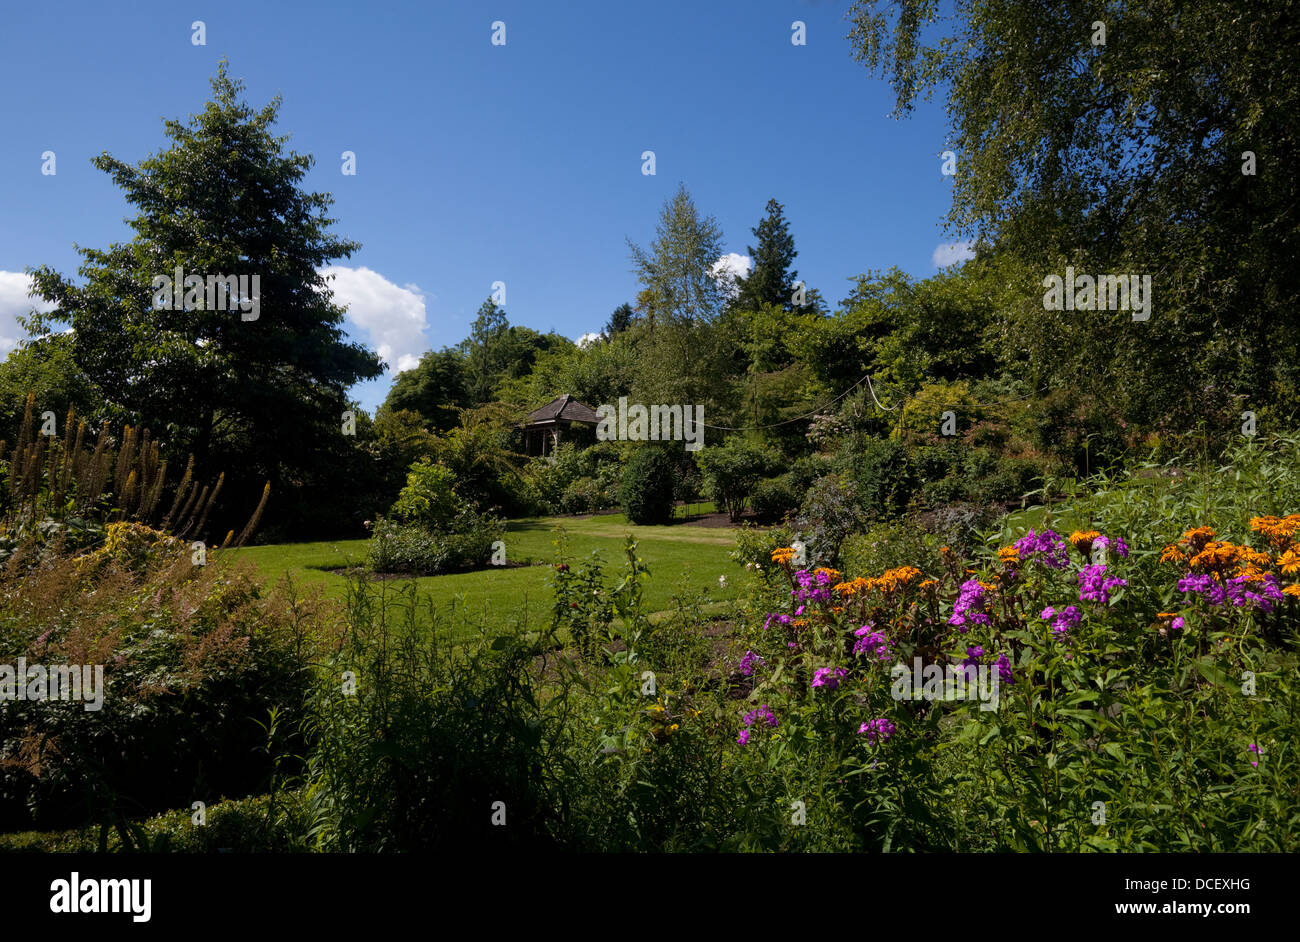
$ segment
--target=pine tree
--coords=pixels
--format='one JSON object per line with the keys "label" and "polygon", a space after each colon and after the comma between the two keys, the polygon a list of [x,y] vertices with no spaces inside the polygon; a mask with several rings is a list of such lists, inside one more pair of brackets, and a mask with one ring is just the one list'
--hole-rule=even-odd
{"label": "pine tree", "polygon": [[739,293],[733,304],[738,310],[757,310],[764,304],[778,305],[789,311],[796,307],[793,298],[798,273],[790,268],[797,254],[782,205],[774,199],[769,199],[766,208],[766,215],[752,231],[758,241],[758,246],[746,246],[752,261],[752,268],[748,276],[738,280]]}

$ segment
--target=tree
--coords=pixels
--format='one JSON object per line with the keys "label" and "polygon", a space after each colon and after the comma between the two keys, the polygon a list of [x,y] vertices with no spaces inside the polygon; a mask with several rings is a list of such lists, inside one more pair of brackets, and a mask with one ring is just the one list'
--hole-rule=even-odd
{"label": "tree", "polygon": [[444,348],[438,351],[429,351],[424,354],[415,368],[399,373],[384,403],[383,410],[391,412],[408,410],[418,414],[433,428],[445,432],[459,424],[459,410],[470,406],[472,402],[468,386],[466,361],[461,353],[453,349]]}
{"label": "tree", "polygon": [[63,420],[71,407],[94,428],[98,428],[100,421],[109,417],[102,414],[102,397],[91,381],[78,368],[73,358],[72,343],[74,338],[69,334],[53,334],[24,341],[0,363],[0,437],[11,444],[17,440],[28,393],[36,394],[35,410],[38,415],[50,410],[57,418],[59,434],[63,433]]}
{"label": "tree", "polygon": [[[271,135],[281,99],[256,112],[239,99],[243,83],[230,79],[224,59],[211,83],[214,97],[188,124],[165,121],[170,148],[131,166],[105,153],[92,162],[111,176],[139,213],[129,221],[135,238],[104,250],[81,249],[83,284],[77,285],[45,265],[31,273],[38,293],[55,306],[49,313],[34,315],[29,331],[48,331],[54,324],[73,327],[72,357],[108,401],[167,442],[173,459],[194,452],[199,467],[227,470],[227,493],[243,500],[269,478],[274,493],[285,487],[304,487],[345,447],[339,430],[348,386],[382,374],[382,363],[371,350],[345,341],[341,327],[344,315],[319,271],[334,259],[350,256],[359,246],[329,234],[331,196],[298,189],[314,159],[284,150],[285,138]],[[201,289],[181,284],[166,298],[156,279],[173,279],[178,268],[184,278],[204,278]],[[236,290],[225,289],[218,276],[245,277]]]}
{"label": "tree", "polygon": [[752,231],[758,241],[758,246],[746,246],[753,266],[747,277],[738,280],[739,292],[734,302],[735,307],[742,310],[756,310],[763,304],[779,305],[788,310],[796,306],[793,301],[797,272],[790,268],[797,254],[782,205],[774,199],[769,199],[766,208],[766,215]]}
{"label": "tree", "polygon": [[504,371],[506,361],[503,341],[510,326],[504,310],[490,296],[480,307],[472,324],[470,336],[460,345],[465,356],[468,391],[473,404],[483,404],[493,400],[496,385]]}
{"label": "tree", "polygon": [[[1300,88],[1289,77],[1300,67],[1300,24],[1288,5],[1199,1],[1135,0],[1100,10],[1062,0],[962,0],[941,25],[937,0],[859,1],[849,10],[857,59],[891,80],[900,116],[937,88],[944,88],[953,125],[949,148],[959,157],[949,221],[957,231],[1017,255],[1027,269],[1022,302],[1008,309],[1004,329],[1009,345],[1026,349],[1035,374],[1111,403],[1132,421],[1189,423],[1220,405],[1234,392],[1275,403],[1283,414],[1300,415],[1300,323],[1291,312],[1290,272],[1300,254],[1300,181],[1292,170],[1300,159]],[[1041,279],[1068,266],[1088,274],[1150,273],[1156,302],[1148,322],[1134,325],[1128,313],[1043,310]],[[1104,22],[1104,41],[1093,23]]]}
{"label": "tree", "polygon": [[635,312],[631,305],[625,302],[617,307],[612,313],[609,321],[603,331],[607,338],[612,338],[630,327],[635,317]]}
{"label": "tree", "polygon": [[723,292],[712,268],[722,255],[721,231],[713,217],[701,217],[684,185],[679,185],[677,191],[665,204],[661,211],[655,238],[647,252],[628,240],[635,272],[647,292],[643,302],[651,317],[686,324],[712,323],[722,306]]}

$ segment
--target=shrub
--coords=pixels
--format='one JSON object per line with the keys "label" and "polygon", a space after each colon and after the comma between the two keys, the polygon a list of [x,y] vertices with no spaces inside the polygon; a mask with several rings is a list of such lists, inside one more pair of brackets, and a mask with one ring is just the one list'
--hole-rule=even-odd
{"label": "shrub", "polygon": [[105,545],[81,556],[51,549],[35,567],[6,567],[0,577],[0,664],[25,657],[29,665],[101,665],[103,702],[96,711],[77,701],[9,701],[0,708],[0,830],[105,822],[188,804],[198,797],[247,794],[263,784],[271,768],[260,723],[277,709],[293,724],[302,716],[315,640],[327,643],[331,626],[324,602],[296,598],[287,582],[268,593],[246,568],[233,568],[218,551],[209,551],[206,565],[194,565],[188,545],[134,523],[109,524]]}
{"label": "shrub", "polygon": [[761,527],[747,522],[736,528],[735,547],[729,554],[729,558],[741,565],[747,570],[759,572],[765,579],[780,571],[772,562],[772,554],[775,549],[789,546],[795,539],[795,533],[789,526]]}
{"label": "shrub", "polygon": [[719,446],[708,447],[697,453],[696,460],[703,478],[705,494],[717,503],[719,508],[726,511],[732,521],[739,520],[752,490],[771,464],[771,458],[764,449],[739,437],[732,437]]}
{"label": "shrub", "polygon": [[906,446],[894,439],[868,439],[860,451],[845,453],[837,463],[837,468],[852,475],[862,510],[869,518],[888,519],[905,511],[915,491],[917,484]]}
{"label": "shrub", "polygon": [[367,566],[374,572],[426,575],[483,567],[489,563],[493,543],[504,535],[504,523],[500,519],[480,514],[468,508],[460,508],[444,530],[430,530],[421,525],[407,524],[397,520],[382,517],[375,521],[372,537],[368,545]]}
{"label": "shrub", "polygon": [[808,492],[800,509],[796,522],[796,527],[807,547],[808,565],[837,566],[840,546],[845,538],[864,524],[864,516],[859,508],[857,491],[851,479],[844,475],[835,474],[820,478]]}
{"label": "shrub", "polygon": [[603,509],[611,503],[595,478],[583,477],[571,482],[565,489],[561,498],[560,505],[564,513],[576,514]]}
{"label": "shrub", "polygon": [[427,458],[420,458],[408,470],[407,482],[390,510],[390,515],[407,524],[419,526],[431,531],[448,530],[462,503],[454,492],[455,478],[451,471]]}
{"label": "shrub", "polygon": [[939,540],[910,517],[903,520],[877,524],[864,532],[848,536],[841,546],[840,555],[843,571],[856,575],[875,574],[909,565],[918,567],[925,572],[936,572],[940,570]]}
{"label": "shrub", "polygon": [[761,522],[772,522],[779,520],[799,507],[803,494],[793,485],[790,474],[786,474],[775,478],[760,480],[753,488],[750,497],[750,502],[756,515]]}
{"label": "shrub", "polygon": [[673,459],[664,449],[650,446],[637,449],[633,454],[623,474],[620,489],[620,498],[623,509],[629,521],[639,525],[667,523],[671,520],[674,506],[675,470]]}

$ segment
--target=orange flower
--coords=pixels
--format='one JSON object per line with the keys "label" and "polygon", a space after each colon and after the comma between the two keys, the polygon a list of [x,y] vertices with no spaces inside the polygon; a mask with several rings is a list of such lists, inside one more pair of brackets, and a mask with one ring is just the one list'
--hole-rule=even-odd
{"label": "orange flower", "polygon": [[1266,536],[1273,545],[1279,547],[1284,546],[1290,542],[1293,536],[1300,527],[1300,514],[1290,514],[1283,518],[1272,516],[1253,517],[1249,522],[1251,529]]}
{"label": "orange flower", "polygon": [[1001,547],[998,551],[998,555],[1001,562],[1007,565],[1020,562],[1019,552],[1017,548],[1013,545]]}
{"label": "orange flower", "polygon": [[1160,563],[1172,562],[1179,563],[1186,561],[1186,557],[1180,549],[1175,545],[1172,544],[1165,547],[1160,557]]}
{"label": "orange flower", "polygon": [[822,573],[826,573],[829,581],[838,582],[842,575],[840,571],[824,567],[820,567],[814,571],[814,577]]}
{"label": "orange flower", "polygon": [[1086,558],[1090,556],[1092,545],[1095,540],[1101,536],[1100,532],[1095,530],[1090,530],[1086,531],[1074,531],[1068,538],[1069,541],[1076,550]]}
{"label": "orange flower", "polygon": [[872,581],[875,587],[887,592],[897,591],[906,587],[923,574],[914,566],[904,566],[885,571],[881,576]]}
{"label": "orange flower", "polygon": [[1190,555],[1197,555],[1205,545],[1215,538],[1216,534],[1212,527],[1203,526],[1187,530],[1180,541],[1188,545]]}
{"label": "orange flower", "polygon": [[771,556],[772,562],[782,565],[788,564],[795,557],[795,550],[790,547],[785,547],[774,550]]}
{"label": "orange flower", "polygon": [[1190,562],[1191,568],[1201,570],[1222,569],[1237,562],[1241,557],[1241,549],[1228,541],[1211,541],[1204,544],[1203,548],[1193,556]]}
{"label": "orange flower", "polygon": [[1300,549],[1294,546],[1289,548],[1279,557],[1277,562],[1283,573],[1289,574],[1293,574],[1300,571]]}
{"label": "orange flower", "polygon": [[1283,587],[1282,593],[1296,597],[1300,597],[1300,584],[1293,584]]}

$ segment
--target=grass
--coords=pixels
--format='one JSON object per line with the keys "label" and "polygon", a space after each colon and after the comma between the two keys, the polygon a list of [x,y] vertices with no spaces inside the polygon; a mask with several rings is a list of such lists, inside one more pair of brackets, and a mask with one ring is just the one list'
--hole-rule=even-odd
{"label": "grass", "polygon": [[[679,523],[667,526],[634,526],[621,513],[582,518],[568,517],[525,518],[508,521],[505,541],[508,566],[439,576],[393,579],[384,583],[396,591],[414,582],[422,595],[433,599],[440,616],[460,612],[455,622],[481,625],[492,635],[509,629],[528,630],[550,617],[551,593],[548,585],[559,525],[568,536],[568,553],[576,563],[599,551],[607,575],[621,568],[624,538],[631,533],[652,576],[644,596],[650,612],[668,612],[677,593],[708,591],[710,599],[719,602],[735,598],[740,567],[727,557],[735,542],[732,528],[708,528]],[[268,580],[277,581],[286,573],[301,587],[319,587],[328,596],[342,599],[348,579],[336,571],[362,565],[366,557],[367,539],[255,546],[232,551],[236,558],[251,561]],[[694,505],[687,509],[694,513],[710,511],[710,505]],[[719,586],[718,575],[728,575],[729,586]]]}

